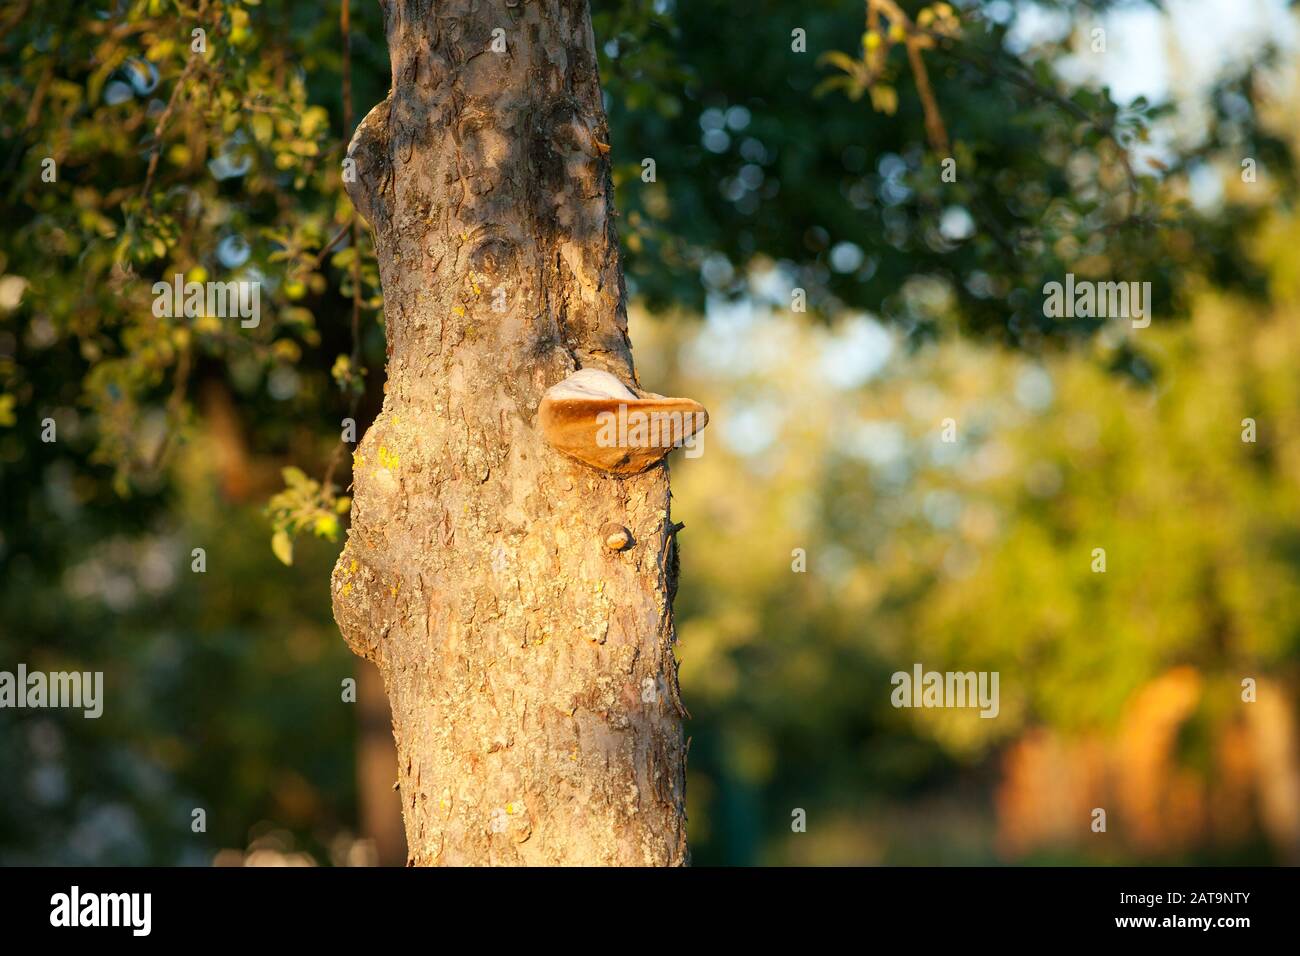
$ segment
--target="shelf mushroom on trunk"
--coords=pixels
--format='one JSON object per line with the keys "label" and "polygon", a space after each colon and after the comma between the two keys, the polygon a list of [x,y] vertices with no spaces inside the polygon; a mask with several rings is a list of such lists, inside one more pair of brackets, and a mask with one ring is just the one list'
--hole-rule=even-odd
{"label": "shelf mushroom on trunk", "polygon": [[611,373],[599,369],[587,368],[575,372],[546,391],[539,406],[538,421],[546,441],[559,452],[599,470],[622,476],[640,473],[662,460],[675,447],[684,447],[689,458],[700,451],[697,437],[710,418],[702,405],[690,399],[648,393],[640,398]]}

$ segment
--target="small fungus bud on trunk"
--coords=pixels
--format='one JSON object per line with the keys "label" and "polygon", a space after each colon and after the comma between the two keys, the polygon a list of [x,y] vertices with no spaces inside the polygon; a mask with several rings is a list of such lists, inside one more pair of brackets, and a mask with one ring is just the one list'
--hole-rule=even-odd
{"label": "small fungus bud on trunk", "polygon": [[601,533],[605,546],[614,551],[621,551],[627,549],[633,543],[631,534],[625,527],[615,522],[610,522],[601,527]]}

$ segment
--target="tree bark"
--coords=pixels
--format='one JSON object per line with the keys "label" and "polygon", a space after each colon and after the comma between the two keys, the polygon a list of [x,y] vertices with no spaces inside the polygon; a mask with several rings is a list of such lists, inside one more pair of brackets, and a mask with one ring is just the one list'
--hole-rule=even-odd
{"label": "tree bark", "polygon": [[[587,0],[387,0],[384,5],[393,90],[359,125],[348,150],[357,170],[348,195],[372,227],[384,294],[388,357],[384,407],[354,453],[352,528],[331,580],[335,618],[353,651],[378,664],[391,705],[410,864],[584,864],[673,865],[687,863],[684,802],[685,761],[671,603],[676,584],[676,545],[666,464],[622,479],[571,461],[545,445],[535,421],[543,391],[580,367],[604,368],[642,396],[632,363],[612,199],[607,132]],[[606,547],[601,529],[612,521],[629,529],[634,543],[622,552]]]}

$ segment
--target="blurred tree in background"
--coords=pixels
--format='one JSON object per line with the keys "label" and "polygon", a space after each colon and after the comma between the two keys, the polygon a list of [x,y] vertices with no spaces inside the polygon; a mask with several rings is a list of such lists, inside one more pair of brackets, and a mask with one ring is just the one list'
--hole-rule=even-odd
{"label": "blurred tree in background", "polygon": [[[1119,381],[1092,358],[1074,354],[1039,360],[954,342],[909,356],[882,326],[857,318],[817,334],[761,309],[718,312],[702,332],[685,331],[678,382],[717,410],[720,425],[704,455],[675,475],[692,569],[680,592],[683,691],[693,711],[692,788],[697,854],[742,862],[979,862],[993,857],[1104,862],[1294,862],[1300,852],[1300,742],[1295,704],[1300,677],[1300,552],[1296,548],[1300,419],[1295,370],[1300,360],[1300,305],[1293,216],[1270,220],[1255,246],[1271,278],[1275,304],[1267,311],[1208,287],[1196,297],[1191,322],[1152,330],[1146,341],[1161,369],[1157,386]],[[889,676],[918,662],[934,670],[1000,671],[1001,710],[995,721],[964,710],[893,710]],[[708,339],[732,335],[740,321],[750,346],[741,354],[721,354]],[[1094,807],[1109,808],[1108,835],[1087,828]],[[808,812],[808,834],[789,832],[794,807]],[[1242,679],[1257,681],[1258,702],[1242,703]],[[956,443],[941,440],[946,417],[958,423]],[[1258,441],[1244,442],[1245,418],[1257,423]],[[796,548],[805,552],[807,572],[795,572]]]}
{"label": "blurred tree in background", "polygon": [[[853,2],[594,2],[629,289],[639,307],[638,354],[652,382],[678,382],[715,412],[706,455],[675,472],[683,533],[682,683],[692,712],[691,823],[698,862],[969,862],[997,857],[1104,860],[1294,860],[1297,852],[1296,620],[1297,314],[1294,65],[1267,44],[1225,67],[1198,101],[1192,132],[1170,104],[1117,100],[1096,76],[1093,32],[1114,3],[955,2],[950,32],[938,4],[902,4],[933,42],[921,54],[957,177],[948,183],[904,42]],[[110,706],[97,722],[63,712],[0,712],[0,861],[208,863],[222,847],[339,864],[368,859],[354,838],[376,833],[354,773],[354,747],[373,728],[342,695],[355,667],[328,614],[329,544],[291,544],[294,534],[336,541],[348,511],[341,420],[354,411],[359,435],[378,406],[384,357],[383,316],[368,239],[355,244],[340,169],[347,129],[338,3],[18,0],[0,14],[0,145],[6,226],[0,257],[0,668],[105,670]],[[1067,273],[1152,281],[1158,319],[1143,332],[1043,317],[1040,288]],[[1002,716],[890,708],[889,675],[920,660],[930,667],[1002,671]],[[261,282],[261,324],[154,315],[152,284],[173,276]],[[384,94],[388,69],[378,5],[352,2],[348,68],[353,122]],[[1111,841],[1088,842],[1091,807],[1114,807]],[[1257,676],[1261,700],[1242,712],[1238,683]],[[1216,202],[1192,203],[1192,183],[1223,183]],[[290,540],[291,568],[270,551],[273,530]],[[790,834],[792,809],[809,810],[808,834]],[[941,419],[958,422],[959,442],[939,442]],[[1258,442],[1240,441],[1245,417],[1258,422]],[[191,831],[193,809],[206,808],[207,832]],[[1090,570],[1096,547],[1106,548],[1106,574]]]}

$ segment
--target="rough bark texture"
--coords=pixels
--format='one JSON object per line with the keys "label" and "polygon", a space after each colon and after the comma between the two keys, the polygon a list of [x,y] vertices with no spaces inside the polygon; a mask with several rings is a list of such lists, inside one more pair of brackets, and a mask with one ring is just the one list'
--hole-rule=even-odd
{"label": "rough bark texture", "polygon": [[[586,0],[389,0],[384,6],[392,69],[392,92],[360,123],[349,150],[358,173],[348,192],[374,232],[384,294],[388,353],[385,406],[354,454],[352,528],[331,580],[335,617],[353,651],[377,663],[391,701],[407,840],[412,864],[681,864],[686,862],[683,743],[671,604],[677,570],[666,466],[622,480],[574,462],[548,448],[535,424],[543,391],[579,367],[602,367],[642,394],[633,372],[607,156],[608,137]],[[606,547],[601,529],[612,521],[629,529],[635,542],[622,552]],[[497,28],[504,31],[505,53],[491,49]]]}

